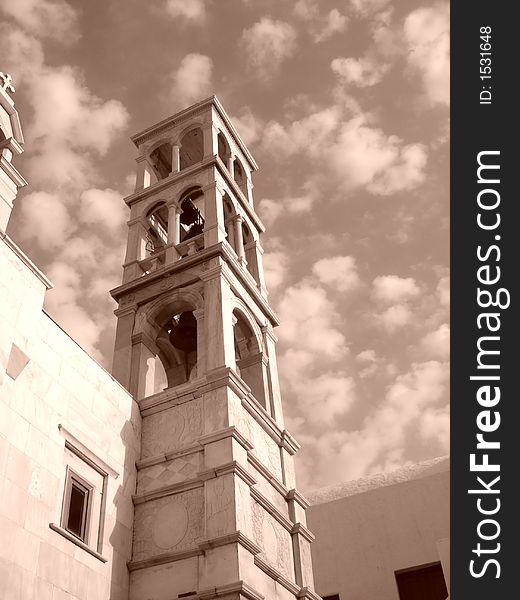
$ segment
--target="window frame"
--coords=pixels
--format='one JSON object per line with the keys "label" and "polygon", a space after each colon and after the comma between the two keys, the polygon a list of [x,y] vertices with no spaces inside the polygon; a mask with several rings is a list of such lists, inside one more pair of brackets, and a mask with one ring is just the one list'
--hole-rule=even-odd
{"label": "window frame", "polygon": [[[60,523],[62,528],[75,537],[87,545],[89,544],[89,539],[93,498],[94,486],[68,465],[66,467],[66,473],[62,511]],[[70,507],[73,487],[75,483],[77,488],[85,492],[85,504],[83,508],[83,514],[81,518],[81,536],[68,528],[68,523],[70,515]]]}

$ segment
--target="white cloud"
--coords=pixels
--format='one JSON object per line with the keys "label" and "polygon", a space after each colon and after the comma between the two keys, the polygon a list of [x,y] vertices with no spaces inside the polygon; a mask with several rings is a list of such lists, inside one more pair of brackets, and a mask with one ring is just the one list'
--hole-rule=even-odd
{"label": "white cloud", "polygon": [[259,138],[263,125],[261,121],[254,115],[249,107],[243,107],[236,116],[232,116],[230,117],[233,124],[237,130],[240,136],[247,145],[254,144]]}
{"label": "white cloud", "polygon": [[182,17],[190,21],[197,22],[202,22],[206,16],[206,8],[207,0],[166,0],[165,9],[167,14],[173,18]]}
{"label": "white cloud", "polygon": [[[333,481],[345,481],[384,470],[403,463],[406,456],[414,460],[414,455],[410,443],[409,430],[416,432],[426,441],[436,440],[440,454],[446,453],[446,407],[448,392],[448,371],[445,363],[430,361],[412,364],[409,371],[397,377],[388,388],[382,401],[376,404],[357,430],[351,431],[328,430],[317,435],[309,434],[303,439],[308,461],[303,470],[300,485],[314,489]],[[442,426],[440,431],[435,431],[435,426]]]}
{"label": "white cloud", "polygon": [[349,256],[334,256],[336,257],[325,258],[318,261],[314,264],[312,270],[321,282],[337,289],[338,291],[345,292],[355,289],[360,285],[360,281],[354,257]]}
{"label": "white cloud", "polygon": [[267,81],[274,75],[282,63],[293,55],[296,49],[296,33],[293,27],[285,22],[274,20],[268,17],[264,17],[250,28],[243,31],[241,39],[241,43],[246,52],[248,63],[260,79]]}
{"label": "white cloud", "polygon": [[57,248],[63,245],[65,241],[75,228],[70,215],[62,198],[56,195],[41,191],[30,193],[20,201],[21,217],[19,226],[22,237],[26,239],[35,239],[42,248]]}
{"label": "white cloud", "polygon": [[274,290],[280,287],[285,280],[287,274],[288,260],[287,255],[280,251],[275,251],[271,252],[265,252],[263,256],[264,275],[265,277],[267,289],[270,291]]}
{"label": "white cloud", "polygon": [[329,11],[326,16],[321,16],[318,4],[316,0],[299,0],[296,4],[293,11],[297,17],[309,23],[311,35],[316,43],[324,41],[331,37],[333,34],[345,31],[349,19],[335,8]]}
{"label": "white cloud", "polygon": [[388,333],[392,333],[411,322],[412,316],[412,312],[408,306],[401,304],[397,304],[390,307],[381,313],[376,315],[376,319],[382,324]]}
{"label": "white cloud", "polygon": [[389,0],[350,0],[351,5],[353,6],[356,12],[360,15],[365,17],[373,14],[383,9],[389,2]]}
{"label": "white cloud", "polygon": [[331,9],[325,18],[325,22],[322,29],[314,34],[314,40],[317,42],[321,42],[327,40],[334,34],[344,32],[346,29],[348,24],[348,20],[346,16],[342,14],[336,9]]}
{"label": "white cloud", "polygon": [[437,287],[437,294],[439,298],[441,305],[445,307],[449,307],[450,303],[450,279],[447,275],[439,280]]}
{"label": "white cloud", "polygon": [[103,190],[94,188],[85,191],[80,195],[79,217],[84,223],[100,225],[110,232],[115,233],[120,232],[128,217],[128,210],[120,194],[116,190],[108,189]]}
{"label": "white cloud", "polygon": [[347,351],[345,336],[334,326],[338,316],[334,306],[323,288],[308,282],[304,281],[287,288],[277,308],[282,322],[278,333],[280,340],[294,348],[302,349],[315,353],[323,358],[334,359],[342,357]]}
{"label": "white cloud", "polygon": [[310,211],[314,202],[314,195],[310,193],[299,196],[282,198],[278,200],[267,199],[267,198],[261,200],[258,205],[258,211],[262,220],[267,226],[271,226],[277,219],[286,214],[295,214],[306,213]]}
{"label": "white cloud", "polygon": [[429,333],[424,336],[421,341],[420,344],[424,351],[432,358],[438,358],[446,361],[449,357],[450,345],[450,329],[447,323],[443,323],[436,330]]}
{"label": "white cloud", "polygon": [[1,0],[0,11],[15,20],[19,26],[37,37],[52,38],[63,43],[73,42],[79,40],[78,19],[80,13],[64,0]]}
{"label": "white cloud", "polygon": [[449,7],[447,3],[440,3],[433,7],[416,9],[408,15],[404,23],[404,35],[408,48],[408,61],[411,67],[418,72],[422,79],[425,91],[431,104],[449,104],[449,71],[450,67],[449,44]]}
{"label": "white cloud", "polygon": [[370,192],[380,195],[388,195],[417,186],[423,179],[423,169],[426,163],[425,147],[420,144],[404,145],[401,139],[393,135],[386,135],[382,130],[369,125],[366,115],[360,114],[350,118],[344,115],[341,105],[336,105],[312,112],[301,120],[294,121],[285,127],[276,121],[271,121],[266,125],[261,148],[283,160],[301,153],[313,160],[319,160],[320,169],[316,176],[316,181],[322,179],[330,183],[331,175],[344,192],[363,186]]}
{"label": "white cloud", "polygon": [[371,192],[378,195],[390,195],[396,192],[415,188],[424,181],[427,158],[426,146],[422,144],[412,144],[402,147],[399,157],[371,183],[366,188]]}
{"label": "white cloud", "polygon": [[420,293],[420,288],[412,277],[403,278],[393,275],[386,276],[378,276],[373,281],[373,295],[376,300],[389,303],[399,302],[417,297]]}
{"label": "white cloud", "polygon": [[173,74],[173,79],[174,85],[172,91],[172,98],[179,107],[183,107],[201,99],[211,93],[213,63],[210,57],[196,53],[192,53],[185,56],[182,60],[178,68]]}
{"label": "white cloud", "polygon": [[376,360],[376,353],[375,351],[371,349],[367,349],[367,350],[362,351],[356,355],[356,360],[357,360],[361,362],[375,362]]}
{"label": "white cloud", "polygon": [[367,57],[362,57],[358,59],[352,58],[339,58],[332,59],[331,68],[339,77],[343,83],[360,87],[370,87],[380,82],[390,66],[386,63],[378,63],[375,59]]}
{"label": "white cloud", "polygon": [[311,20],[319,18],[319,8],[317,0],[298,0],[295,5],[293,11],[296,16],[304,20]]}

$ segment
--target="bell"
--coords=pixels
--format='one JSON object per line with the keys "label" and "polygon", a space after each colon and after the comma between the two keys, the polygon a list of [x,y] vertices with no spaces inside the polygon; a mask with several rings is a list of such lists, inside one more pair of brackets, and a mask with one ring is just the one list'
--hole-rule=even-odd
{"label": "bell", "polygon": [[185,241],[194,237],[202,233],[203,233],[204,225],[203,223],[194,223],[190,228],[186,234],[183,239],[183,241]]}
{"label": "bell", "polygon": [[190,225],[198,220],[199,212],[197,209],[189,199],[188,199],[183,202],[181,206],[182,210],[180,217],[180,222],[185,225]]}
{"label": "bell", "polygon": [[181,314],[178,322],[172,328],[169,335],[169,340],[174,347],[185,352],[190,352],[197,349],[197,322],[193,312],[188,311]]}

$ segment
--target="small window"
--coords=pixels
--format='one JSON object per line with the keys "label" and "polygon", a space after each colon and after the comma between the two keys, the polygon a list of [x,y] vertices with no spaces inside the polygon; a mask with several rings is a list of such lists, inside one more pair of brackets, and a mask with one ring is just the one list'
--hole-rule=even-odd
{"label": "small window", "polygon": [[337,594],[332,594],[334,595],[322,596],[322,600],[340,600],[340,596]]}
{"label": "small window", "polygon": [[93,486],[71,469],[69,468],[67,472],[65,488],[64,507],[62,521],[62,527],[77,537],[83,542],[88,543],[88,535],[93,492]]}
{"label": "small window", "polygon": [[441,564],[439,561],[438,563],[423,565],[395,572],[395,574],[400,600],[415,600],[419,598],[422,600],[444,600],[448,597],[448,593],[445,582]]}

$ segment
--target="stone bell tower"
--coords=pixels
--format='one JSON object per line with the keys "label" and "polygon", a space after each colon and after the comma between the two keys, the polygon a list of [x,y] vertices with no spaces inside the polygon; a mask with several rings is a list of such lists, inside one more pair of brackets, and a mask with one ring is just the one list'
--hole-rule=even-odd
{"label": "stone bell tower", "polygon": [[306,501],[295,488],[293,456],[300,447],[284,427],[275,351],[277,317],[268,302],[263,273],[260,234],[265,230],[253,207],[251,175],[258,168],[215,95],[139,133],[131,139],[138,149],[136,191],[124,200],[131,209],[122,285],[111,292],[118,304],[113,374],[138,400],[142,421],[142,440],[136,491],[130,594],[130,600],[173,600],[179,598],[247,598],[251,600],[306,598],[314,600],[310,544],[314,538],[305,526]]}

